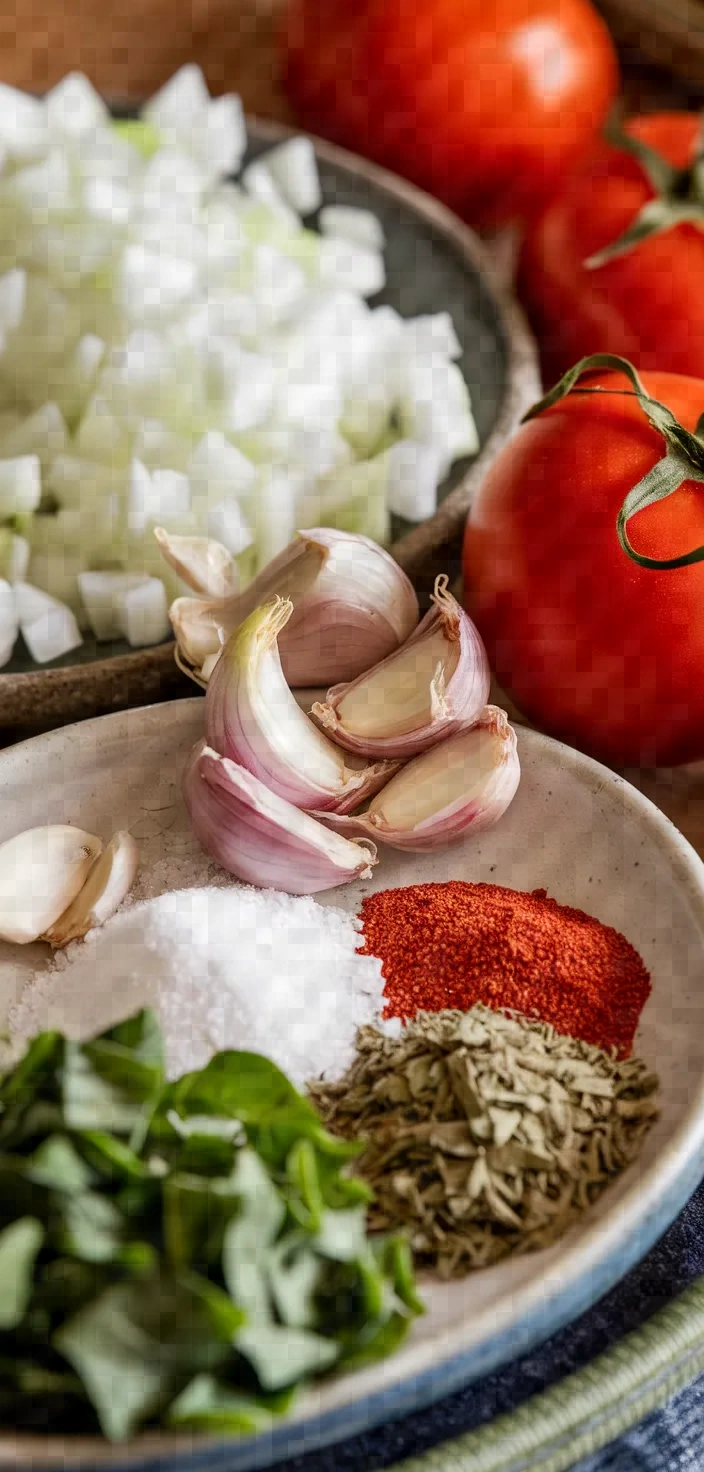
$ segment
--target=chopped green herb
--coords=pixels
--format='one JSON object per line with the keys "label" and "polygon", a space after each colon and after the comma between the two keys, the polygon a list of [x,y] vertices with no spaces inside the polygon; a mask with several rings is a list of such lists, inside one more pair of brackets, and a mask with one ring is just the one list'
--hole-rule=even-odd
{"label": "chopped green herb", "polygon": [[145,1426],[160,1424],[252,1434],[287,1408],[298,1389],[316,1375],[390,1352],[421,1308],[410,1281],[403,1242],[370,1245],[363,1217],[369,1189],[346,1173],[359,1149],[327,1134],[315,1109],[268,1059],[249,1053],[220,1053],[201,1071],[167,1084],[159,1031],[152,1014],[142,1013],[84,1045],[50,1033],[35,1040],[18,1066],[0,1082],[0,1425],[103,1433],[116,1442]]}

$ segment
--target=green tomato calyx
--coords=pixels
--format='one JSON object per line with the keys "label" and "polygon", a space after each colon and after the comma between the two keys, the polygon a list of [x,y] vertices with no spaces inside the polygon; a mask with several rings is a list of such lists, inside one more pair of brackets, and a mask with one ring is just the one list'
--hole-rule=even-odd
{"label": "green tomato calyx", "polygon": [[[644,568],[660,570],[674,569],[704,561],[704,545],[673,558],[656,559],[637,552],[630,542],[627,529],[630,519],[638,512],[674,493],[688,480],[704,484],[704,412],[700,417],[694,432],[685,428],[668,407],[648,394],[634,366],[626,358],[602,352],[583,358],[538,402],[524,415],[523,422],[530,420],[558,403],[572,391],[583,374],[598,370],[609,370],[623,373],[633,385],[632,396],[636,398],[651,425],[662,435],[666,446],[665,454],[627,494],[617,517],[616,528],[621,547],[630,558]],[[595,385],[578,389],[579,393],[608,394],[620,391]]]}
{"label": "green tomato calyx", "polygon": [[616,128],[608,129],[606,135],[608,141],[634,157],[654,190],[654,198],[646,202],[623,233],[615,240],[583,262],[587,270],[596,270],[617,257],[629,252],[647,239],[687,222],[704,230],[704,119],[691,160],[685,168],[677,168],[647,143]]}

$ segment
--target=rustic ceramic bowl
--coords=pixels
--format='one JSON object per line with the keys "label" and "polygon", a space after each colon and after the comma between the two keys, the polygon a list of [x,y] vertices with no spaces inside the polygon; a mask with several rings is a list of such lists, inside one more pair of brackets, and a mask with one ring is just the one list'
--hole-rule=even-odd
{"label": "rustic ceramic bowl", "polygon": [[[267,1468],[425,1406],[510,1361],[573,1320],[629,1270],[676,1217],[704,1170],[704,864],[664,815],[627,783],[590,759],[532,730],[518,730],[522,778],[516,798],[495,829],[432,856],[384,851],[371,880],[328,892],[321,901],[357,911],[364,891],[449,878],[493,882],[524,890],[545,887],[556,900],[579,907],[621,930],[638,947],[651,973],[653,986],[636,1039],[636,1049],[661,1075],[661,1114],[638,1161],[608,1189],[572,1231],[549,1251],[513,1258],[450,1285],[422,1284],[428,1311],[399,1352],[372,1368],[324,1382],[301,1400],[293,1415],[259,1438],[239,1441],[156,1434],[117,1448],[94,1439],[0,1435],[0,1465],[62,1469],[126,1466],[137,1472],[247,1472]],[[190,864],[200,851],[191,836],[179,791],[184,756],[202,731],[203,701],[194,699],[114,715],[50,733],[0,753],[0,841],[33,824],[72,821],[107,838],[116,827],[129,827],[139,841],[142,864],[150,869],[165,859]],[[45,947],[0,946],[0,1028],[29,971],[48,961]],[[115,1021],[126,1004],[118,995]]]}
{"label": "rustic ceramic bowl", "polygon": [[[315,139],[325,201],[370,208],[381,218],[385,230],[388,285],[377,301],[392,304],[404,317],[447,309],[451,313],[463,352],[460,365],[470,389],[481,445],[479,456],[456,463],[442,488],[439,510],[429,521],[414,527],[397,521],[392,552],[410,576],[427,584],[448,562],[448,545],[458,540],[474,488],[528,406],[539,396],[539,382],[532,340],[517,308],[499,285],[490,255],[473,233],[439,203],[380,168]],[[18,654],[0,674],[0,735],[52,726],[188,691],[189,687],[174,665],[172,643],[133,652],[125,643],[99,644],[88,638],[80,649],[62,661],[40,667]],[[291,134],[290,130],[278,123],[250,121],[250,158]]]}

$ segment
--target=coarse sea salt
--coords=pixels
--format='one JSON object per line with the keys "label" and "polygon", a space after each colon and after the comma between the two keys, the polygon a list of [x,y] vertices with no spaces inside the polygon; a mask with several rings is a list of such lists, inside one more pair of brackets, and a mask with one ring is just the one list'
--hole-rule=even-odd
{"label": "coarse sea salt", "polygon": [[320,905],[311,898],[240,887],[211,887],[179,890],[131,905],[33,975],[9,1017],[11,1057],[16,1060],[36,1033],[53,1028],[82,1041],[144,1007],[152,1007],[161,1021],[170,1078],[203,1066],[216,1051],[231,1048],[260,1052],[272,1058],[300,1087],[310,1077],[336,1078],[352,1061],[357,1027],[378,1020],[382,1004],[381,962],[358,953],[360,922],[339,909]]}

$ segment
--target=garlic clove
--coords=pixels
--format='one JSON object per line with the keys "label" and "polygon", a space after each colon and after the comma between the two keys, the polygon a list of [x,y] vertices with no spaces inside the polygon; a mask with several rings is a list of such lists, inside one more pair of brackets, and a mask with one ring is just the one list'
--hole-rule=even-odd
{"label": "garlic clove", "polygon": [[176,660],[182,670],[198,683],[207,683],[200,673],[206,662],[220,651],[219,626],[213,602],[183,595],[172,603],[169,610],[169,616],[176,641]]}
{"label": "garlic clove", "polygon": [[312,714],[341,746],[362,755],[407,758],[426,749],[477,720],[489,695],[490,676],[487,655],[475,626],[447,589],[447,576],[437,578],[430,611],[402,646],[376,666],[352,682],[331,688],[325,702],[314,704]]}
{"label": "garlic clove", "polygon": [[396,848],[421,852],[446,847],[470,834],[477,834],[493,826],[507,809],[519,786],[520,772],[516,736],[503,711],[488,705],[475,725],[456,734],[411,760],[375,797],[364,814],[347,818],[320,813],[320,818],[342,835],[365,835]]}
{"label": "garlic clove", "polygon": [[129,892],[136,876],[139,857],[137,844],[128,832],[118,832],[94,862],[83,887],[64,912],[41,937],[56,948],[61,948],[84,936],[89,930],[103,925],[118,908]]}
{"label": "garlic clove", "polygon": [[0,939],[26,945],[40,938],[60,917],[82,889],[95,860],[102,851],[102,841],[97,837],[71,825],[50,825],[26,830],[0,845]]}
{"label": "garlic clove", "polygon": [[220,542],[204,537],[190,537],[171,534],[164,527],[156,526],[153,532],[164,558],[182,580],[198,594],[213,599],[226,598],[237,593],[238,587],[237,567],[230,552]]}
{"label": "garlic clove", "polygon": [[328,830],[314,818],[277,796],[242,766],[221,757],[202,741],[193,748],[183,775],[183,796],[195,834],[205,851],[226,870],[247,883],[295,894],[313,894],[369,875],[377,857],[375,845],[364,839],[348,839]]}
{"label": "garlic clove", "polygon": [[304,600],[294,601],[294,614],[280,644],[282,661],[288,682],[293,687],[309,685],[328,686],[331,682],[350,681],[383,659],[405,641],[419,623],[418,599],[408,577],[388,553],[369,539],[323,528],[298,533],[328,551],[315,583],[309,588]]}
{"label": "garlic clove", "polygon": [[300,531],[295,540],[266,567],[243,592],[227,599],[177,599],[169,612],[179,650],[179,665],[200,684],[208,683],[202,669],[209,656],[218,652],[220,628],[228,636],[258,607],[276,595],[292,600],[294,611],[280,639],[280,655],[287,683],[294,688],[329,685],[332,681],[351,680],[397,648],[415,628],[419,617],[416,596],[410,581],[388,553],[367,538],[324,528]]}
{"label": "garlic clove", "polygon": [[398,764],[389,762],[368,763],[360,758],[350,758],[321,732],[298,705],[285,680],[277,643],[293,612],[291,599],[276,598],[253,612],[227,642],[208,683],[205,706],[205,736],[210,747],[245,768],[281,798],[299,808],[349,812],[388,781]]}

